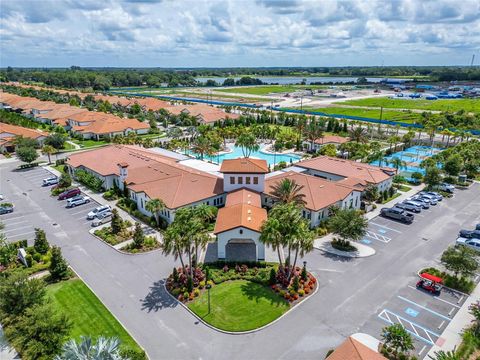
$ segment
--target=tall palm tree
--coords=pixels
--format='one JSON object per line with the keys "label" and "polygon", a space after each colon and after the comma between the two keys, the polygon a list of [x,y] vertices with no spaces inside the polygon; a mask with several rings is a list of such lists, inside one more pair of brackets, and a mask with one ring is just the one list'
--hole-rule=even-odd
{"label": "tall palm tree", "polygon": [[68,341],[63,347],[62,354],[55,357],[55,360],[121,360],[123,356],[120,356],[120,342],[118,338],[111,338],[99,337],[95,344],[90,337],[82,336],[80,342],[78,343],[73,340]]}
{"label": "tall palm tree", "polygon": [[393,157],[389,162],[390,164],[394,166],[394,167],[397,171],[397,175],[399,170],[401,168],[407,167],[406,166],[406,162],[400,159],[401,158]]}
{"label": "tall palm tree", "polygon": [[361,126],[360,125],[356,127],[351,129],[349,132],[349,136],[352,141],[359,143],[365,143],[368,141],[365,129]]}
{"label": "tall palm tree", "polygon": [[48,161],[50,165],[51,163],[51,155],[56,153],[56,149],[53,146],[49,145],[44,145],[41,151],[43,155],[47,155],[48,157]]}
{"label": "tall palm tree", "polygon": [[165,204],[162,199],[155,198],[157,199],[152,199],[148,201],[145,205],[145,209],[153,214],[155,218],[158,227],[159,223],[158,213],[165,208]]}
{"label": "tall palm tree", "polygon": [[185,240],[180,231],[179,226],[172,226],[173,222],[166,230],[163,237],[162,250],[165,255],[173,255],[175,260],[179,259],[184,273],[185,273],[185,264],[183,259],[184,247]]}
{"label": "tall palm tree", "polygon": [[[301,258],[313,250],[314,240],[314,232],[309,229],[308,223],[305,219],[304,221],[300,222],[296,235],[292,240],[292,248],[295,253],[294,257],[294,261],[292,265],[292,269],[295,270],[296,265],[299,254]],[[289,273],[289,278],[292,278],[293,271]]]}
{"label": "tall palm tree", "polygon": [[213,153],[213,148],[211,143],[208,138],[203,136],[198,136],[200,137],[195,138],[194,143],[193,141],[192,149],[196,154],[200,155],[200,159],[203,160],[205,155],[212,155]]}
{"label": "tall palm tree", "polygon": [[258,145],[256,137],[251,133],[244,132],[244,133],[239,136],[235,144],[237,146],[241,147],[243,156],[247,159],[251,154],[252,152],[260,150],[259,149],[259,145]]}
{"label": "tall palm tree", "polygon": [[286,178],[279,181],[277,181],[272,188],[272,195],[277,198],[278,198],[280,202],[285,203],[294,203],[302,206],[306,203],[304,199],[306,195],[302,193],[304,186],[297,184],[295,180]]}
{"label": "tall palm tree", "polygon": [[311,145],[311,149],[313,150],[315,141],[324,137],[324,134],[322,128],[314,121],[310,122],[305,129],[305,134],[308,141],[310,141]]}

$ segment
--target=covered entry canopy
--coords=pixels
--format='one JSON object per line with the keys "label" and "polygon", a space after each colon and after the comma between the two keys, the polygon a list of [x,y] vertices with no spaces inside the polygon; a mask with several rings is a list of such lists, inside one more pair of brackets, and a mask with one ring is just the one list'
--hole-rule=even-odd
{"label": "covered entry canopy", "polygon": [[226,244],[225,251],[226,255],[225,256],[225,261],[257,261],[257,246],[254,240],[248,239],[232,239]]}

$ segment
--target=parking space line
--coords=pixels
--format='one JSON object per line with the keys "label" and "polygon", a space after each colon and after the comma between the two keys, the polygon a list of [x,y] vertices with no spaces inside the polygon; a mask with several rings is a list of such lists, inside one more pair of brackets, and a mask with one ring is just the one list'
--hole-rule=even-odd
{"label": "parking space line", "polygon": [[3,222],[15,219],[23,218],[25,216],[23,215],[20,216],[7,218],[8,217],[1,218],[1,219]]}
{"label": "parking space line", "polygon": [[[390,324],[394,324],[390,317],[390,316],[395,317],[399,324],[401,324],[405,329],[408,332],[415,337],[430,345],[434,345],[434,341],[432,336],[439,338],[440,335],[418,324],[404,318],[384,308],[378,315],[378,317]],[[417,330],[421,330],[425,333],[425,337],[419,334]],[[411,329],[413,329],[413,331],[406,328],[404,324],[405,323],[409,324]]]}
{"label": "parking space line", "polygon": [[426,346],[425,344],[418,354],[420,357],[425,350],[426,348]]}
{"label": "parking space line", "polygon": [[402,296],[396,296],[400,299],[410,304],[427,311],[439,317],[448,321],[451,321],[451,319],[439,313],[421,305]]}
{"label": "parking space line", "polygon": [[439,296],[434,296],[433,298],[435,299],[443,302],[453,306],[457,308],[461,308],[461,307],[457,305],[445,300],[438,297]]}
{"label": "parking space line", "polygon": [[444,325],[445,321],[444,319],[438,327],[438,329],[442,329],[440,328]]}
{"label": "parking space line", "polygon": [[82,209],[82,210],[74,212],[71,212],[70,215],[77,215],[81,213],[87,212],[87,213],[89,212],[88,209]]}
{"label": "parking space line", "polygon": [[378,234],[374,232],[366,230],[366,236],[374,239],[385,243],[389,243],[392,239],[388,237]]}
{"label": "parking space line", "polygon": [[380,224],[376,223],[370,221],[369,223],[383,228],[399,233],[403,233],[401,231],[394,229],[391,228]]}
{"label": "parking space line", "polygon": [[8,227],[12,225],[23,223],[28,222],[27,220],[20,220],[22,221],[13,222],[9,222],[5,224],[7,228]]}
{"label": "parking space line", "polygon": [[31,234],[35,233],[34,231],[31,231],[23,233],[13,235],[11,236],[17,237],[22,236],[27,234]]}
{"label": "parking space line", "polygon": [[30,226],[31,225],[28,225],[19,227],[16,228],[8,229],[4,231],[5,235],[7,233],[9,233],[13,231],[17,231],[25,228],[29,228]]}

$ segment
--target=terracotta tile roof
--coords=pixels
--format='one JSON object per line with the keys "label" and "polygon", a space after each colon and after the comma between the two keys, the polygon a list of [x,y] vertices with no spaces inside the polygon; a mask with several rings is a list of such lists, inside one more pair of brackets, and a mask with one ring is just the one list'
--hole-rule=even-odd
{"label": "terracotta tile roof", "polygon": [[245,158],[238,158],[236,159],[225,159],[222,163],[220,170],[220,172],[225,173],[268,173],[268,168],[266,160],[261,159]]}
{"label": "terracotta tile roof", "polygon": [[55,109],[46,113],[36,115],[37,118],[48,119],[52,120],[52,121],[60,119],[65,119],[65,121],[68,117],[79,113],[86,112],[89,110],[82,108],[75,107],[65,104],[55,108]]}
{"label": "terracotta tile roof", "polygon": [[151,199],[158,198],[163,200],[168,208],[173,209],[200,201],[223,193],[223,180],[219,177],[178,164],[175,159],[135,146],[112,145],[102,148],[70,155],[67,163],[75,168],[82,166],[90,169],[103,176],[114,175],[119,175],[118,163],[128,164],[128,175],[126,180],[129,189],[135,192],[143,192]]}
{"label": "terracotta tile roof", "polygon": [[289,171],[266,179],[265,184],[265,193],[273,197],[273,187],[280,181],[287,178],[295,181],[298,185],[303,186],[302,193],[306,196],[303,198],[306,203],[305,208],[315,211],[327,208],[346,198],[351,192],[355,190],[359,191],[359,189],[354,189],[353,187],[306,174]]}
{"label": "terracotta tile roof", "polygon": [[148,111],[149,110],[156,111],[160,109],[170,107],[171,105],[170,103],[159,99],[153,98],[137,98],[133,100]]}
{"label": "terracotta tile roof", "polygon": [[166,110],[175,115],[179,115],[183,112],[185,112],[192,116],[195,116],[207,123],[210,123],[228,118],[232,119],[236,119],[240,117],[240,114],[231,113],[227,113],[221,109],[216,107],[203,104],[195,104],[193,105],[178,105],[174,106],[166,107]]}
{"label": "terracotta tile roof", "polygon": [[321,171],[331,174],[339,175],[345,177],[353,177],[370,183],[377,184],[388,179],[392,176],[387,173],[388,172],[394,173],[396,169],[388,168],[382,168],[364,163],[327,156],[320,156],[309,160],[305,160],[295,164],[297,166],[309,169]]}
{"label": "terracotta tile roof", "polygon": [[349,138],[344,137],[340,136],[332,135],[325,135],[322,139],[318,139],[314,142],[317,144],[321,144],[320,145],[332,143],[335,144],[341,144],[345,143],[349,141]]}
{"label": "terracotta tile roof", "polygon": [[348,177],[337,182],[339,183],[354,187],[362,191],[363,191],[368,184],[367,181],[353,177]]}
{"label": "terracotta tile roof", "polygon": [[240,227],[244,227],[251,230],[259,232],[263,223],[267,218],[267,211],[260,206],[261,199],[260,194],[246,189],[240,189],[227,195],[226,203],[225,207],[219,209],[214,230],[214,234],[218,234],[226,231]]}
{"label": "terracotta tile roof", "polygon": [[77,132],[99,134],[108,134],[118,132],[122,132],[128,129],[136,130],[145,129],[149,129],[150,125],[147,123],[143,123],[135,119],[123,119],[117,117],[113,118],[109,118],[105,120],[94,121],[88,125],[84,126],[73,126],[72,129]]}
{"label": "terracotta tile roof", "polygon": [[45,132],[39,130],[26,128],[19,126],[12,125],[4,123],[0,123],[0,134],[12,134],[15,136],[20,136],[33,139],[37,139],[39,138],[48,136],[49,134]]}
{"label": "terracotta tile roof", "polygon": [[348,337],[333,353],[328,356],[326,360],[387,360],[384,356],[378,353],[354,339],[352,337]]}

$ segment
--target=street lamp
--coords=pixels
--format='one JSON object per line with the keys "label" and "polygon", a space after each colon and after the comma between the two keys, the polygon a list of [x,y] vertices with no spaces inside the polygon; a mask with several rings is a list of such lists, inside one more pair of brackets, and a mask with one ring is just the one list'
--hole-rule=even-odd
{"label": "street lamp", "polygon": [[208,314],[210,314],[211,309],[210,294],[211,284],[207,284],[206,287],[206,288],[208,292]]}

